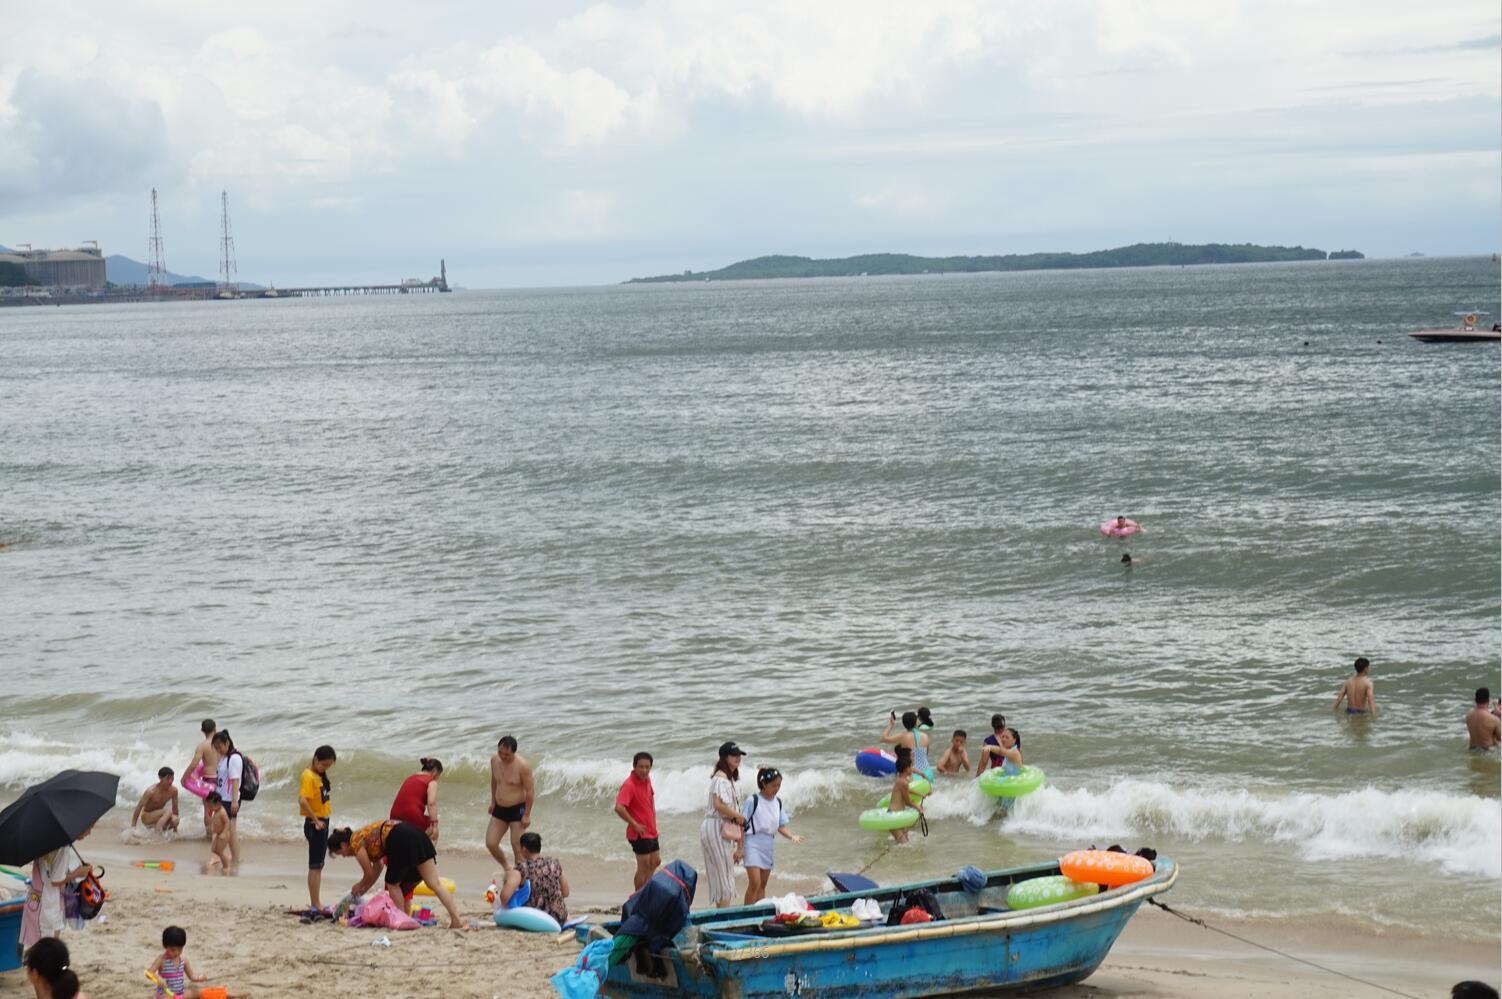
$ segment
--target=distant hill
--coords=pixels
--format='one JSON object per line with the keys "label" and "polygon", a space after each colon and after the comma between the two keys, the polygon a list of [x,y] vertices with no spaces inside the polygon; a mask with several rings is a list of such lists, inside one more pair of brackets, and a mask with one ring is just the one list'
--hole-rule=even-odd
{"label": "distant hill", "polygon": [[[1158,243],[1141,244],[1087,253],[1044,253],[991,256],[922,257],[904,254],[869,254],[845,258],[817,259],[797,256],[773,255],[741,261],[718,270],[634,278],[626,283],[642,283],[806,277],[828,277],[874,275],[1135,267],[1324,260],[1331,256],[1320,249],[1246,244],[1200,244]],[[1343,259],[1359,259],[1364,256],[1357,250],[1338,251]]]}
{"label": "distant hill", "polygon": [[[145,286],[148,282],[148,265],[119,254],[115,254],[105,257],[107,281],[117,285],[134,286]],[[214,281],[200,277],[176,274],[169,271],[164,273],[165,282],[169,285],[204,283],[213,284]]]}

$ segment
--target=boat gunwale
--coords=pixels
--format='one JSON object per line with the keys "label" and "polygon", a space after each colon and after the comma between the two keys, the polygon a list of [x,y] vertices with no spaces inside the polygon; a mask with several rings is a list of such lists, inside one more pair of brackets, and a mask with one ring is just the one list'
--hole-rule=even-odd
{"label": "boat gunwale", "polygon": [[839,932],[818,938],[762,944],[720,947],[711,942],[699,946],[710,960],[736,962],[828,950],[846,950],[904,942],[999,932],[1045,925],[1124,906],[1166,891],[1177,881],[1178,865],[1169,858],[1164,858],[1170,866],[1166,872],[1156,872],[1153,876],[1127,888],[1122,895],[1107,894],[1034,909],[981,914],[910,927],[875,927]]}

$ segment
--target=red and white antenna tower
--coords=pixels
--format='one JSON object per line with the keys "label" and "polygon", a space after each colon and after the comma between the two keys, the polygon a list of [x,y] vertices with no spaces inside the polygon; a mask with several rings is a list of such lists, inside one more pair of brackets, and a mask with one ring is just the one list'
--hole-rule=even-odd
{"label": "red and white antenna tower", "polygon": [[166,287],[163,243],[159,219],[157,191],[153,187],[150,198],[150,232],[148,244],[148,294],[160,294]]}
{"label": "red and white antenna tower", "polygon": [[222,211],[221,216],[221,241],[219,293],[221,297],[233,297],[238,293],[237,272],[233,239],[228,208],[227,192],[222,191],[221,196]]}

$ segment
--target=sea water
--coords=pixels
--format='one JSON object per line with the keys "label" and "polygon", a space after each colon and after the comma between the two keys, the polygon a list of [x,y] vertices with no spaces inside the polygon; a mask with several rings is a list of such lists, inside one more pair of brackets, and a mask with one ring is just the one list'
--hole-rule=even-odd
{"label": "sea water", "polygon": [[[1467,753],[1462,718],[1475,687],[1499,683],[1499,364],[1496,344],[1422,345],[1405,331],[1450,322],[1454,308],[1498,311],[1498,268],[1482,258],[482,292],[331,301],[285,300],[0,310],[0,604],[4,609],[0,799],[66,765],[120,772],[123,808],[166,766],[187,763],[201,717],[216,718],[265,769],[266,788],[244,816],[250,839],[298,837],[295,778],[315,745],[333,743],[336,823],[378,819],[420,755],[441,758],[445,850],[481,850],[489,752],[509,732],[538,769],[535,823],[549,850],[630,860],[610,804],[635,750],[652,751],[665,855],[699,862],[697,831],[717,744],[733,738],[749,751],[743,766],[777,765],[802,846],[778,846],[780,876],[870,868],[880,881],[1037,861],[1088,845],[1152,846],[1184,865],[1175,900],[1190,910],[1282,915],[1495,936],[1502,821],[1496,756]],[[896,851],[854,821],[888,786],[855,773],[853,753],[877,741],[889,711],[931,707],[936,760],[955,727],[969,732],[972,755],[997,710],[1022,732],[1025,755],[1050,781],[1005,818],[965,780],[942,780],[928,806],[929,836]],[[1352,718],[1328,710],[1356,655],[1370,656],[1380,717]],[[1101,538],[1098,524],[1123,513],[1148,529],[1126,543]]]}

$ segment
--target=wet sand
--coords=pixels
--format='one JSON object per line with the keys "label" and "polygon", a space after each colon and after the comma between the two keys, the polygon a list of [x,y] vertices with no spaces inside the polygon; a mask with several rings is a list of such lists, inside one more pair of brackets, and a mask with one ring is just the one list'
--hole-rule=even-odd
{"label": "wet sand", "polygon": [[[572,939],[495,930],[481,892],[494,870],[488,858],[452,851],[440,857],[440,871],[458,884],[460,911],[483,928],[467,932],[427,929],[405,933],[302,924],[285,910],[307,904],[302,852],[289,845],[248,844],[244,871],[234,878],[198,873],[198,859],[205,851],[197,841],[130,847],[100,839],[86,854],[104,867],[111,896],[103,917],[81,932],[65,934],[88,995],[94,999],[137,999],[150,993],[142,972],[159,952],[160,929],[174,923],[188,930],[187,958],[195,970],[241,994],[266,998],[336,992],[395,996],[538,997],[553,995],[547,978],[573,960],[578,948]],[[1146,907],[1136,915],[1098,972],[1077,986],[1045,993],[1065,997],[1340,996],[1377,995],[1370,987],[1256,949]],[[1414,996],[1446,995],[1451,984],[1466,977],[1498,981],[1496,945],[1417,937],[1410,933],[1387,935],[1281,921],[1210,920],[1219,927]],[[573,889],[572,912],[609,912],[630,890],[628,859],[613,865],[594,858],[562,857]],[[324,902],[331,905],[358,875],[354,861],[338,858],[325,869]],[[22,973],[0,974],[0,997],[31,996]],[[171,873],[131,868],[129,861],[149,857],[177,861]],[[774,876],[773,891],[817,891],[818,884],[779,883]],[[392,946],[375,945],[384,936]]]}

